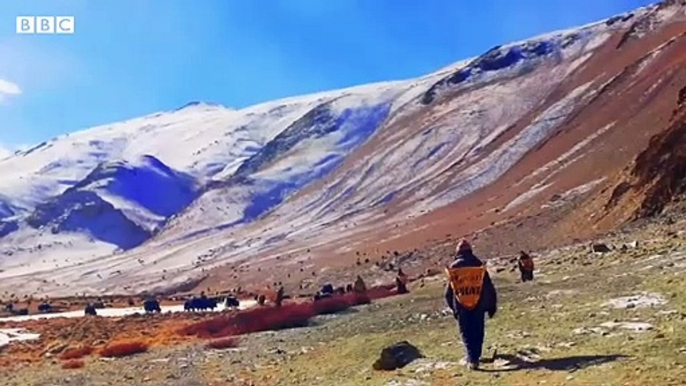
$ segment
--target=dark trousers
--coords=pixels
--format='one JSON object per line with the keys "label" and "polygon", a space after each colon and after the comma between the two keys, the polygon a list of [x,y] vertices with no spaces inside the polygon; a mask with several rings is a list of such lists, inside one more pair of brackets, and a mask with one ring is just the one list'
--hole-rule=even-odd
{"label": "dark trousers", "polygon": [[464,344],[467,355],[467,358],[470,363],[479,364],[479,360],[482,354],[485,330],[485,313],[476,311],[460,311],[459,316],[458,323],[462,340]]}
{"label": "dark trousers", "polygon": [[533,276],[533,271],[529,271],[523,270],[521,272],[521,279],[523,282],[532,281],[534,277]]}

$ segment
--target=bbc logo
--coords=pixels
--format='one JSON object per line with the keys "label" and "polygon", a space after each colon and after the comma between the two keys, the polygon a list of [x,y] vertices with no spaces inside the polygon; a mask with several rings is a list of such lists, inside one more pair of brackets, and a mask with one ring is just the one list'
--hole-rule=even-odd
{"label": "bbc logo", "polygon": [[20,16],[16,18],[16,34],[73,34],[74,30],[75,18],[72,16]]}

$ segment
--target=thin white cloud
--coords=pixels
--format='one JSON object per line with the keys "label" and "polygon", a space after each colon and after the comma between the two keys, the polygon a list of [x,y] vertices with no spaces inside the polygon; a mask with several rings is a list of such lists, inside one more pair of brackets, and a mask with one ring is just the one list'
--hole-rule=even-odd
{"label": "thin white cloud", "polygon": [[8,148],[7,148],[0,144],[0,160],[5,158],[13,154],[14,152]]}
{"label": "thin white cloud", "polygon": [[16,84],[6,80],[0,78],[0,102],[10,97],[22,94],[21,88]]}
{"label": "thin white cloud", "polygon": [[0,143],[0,160],[15,154],[18,151],[25,151],[31,148],[32,146],[27,144],[13,145],[7,145]]}

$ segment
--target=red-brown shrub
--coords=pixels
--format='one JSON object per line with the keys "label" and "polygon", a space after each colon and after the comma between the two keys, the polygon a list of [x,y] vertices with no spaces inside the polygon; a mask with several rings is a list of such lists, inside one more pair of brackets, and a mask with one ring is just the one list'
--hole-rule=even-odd
{"label": "red-brown shrub", "polygon": [[344,295],[334,296],[333,297],[321,299],[312,303],[312,306],[316,315],[322,315],[333,314],[344,311],[348,309],[352,306],[353,302],[352,294],[348,294]]}
{"label": "red-brown shrub", "polygon": [[226,338],[215,339],[208,342],[207,347],[213,349],[221,349],[234,348],[238,346],[238,339],[234,337],[224,337]]}
{"label": "red-brown shrub", "polygon": [[344,295],[339,295],[314,302],[288,303],[279,308],[275,307],[256,307],[229,315],[225,315],[195,323],[180,330],[179,334],[197,336],[203,338],[214,338],[247,334],[257,332],[290,328],[302,327],[306,326],[311,318],[317,315],[336,313],[357,305],[371,303],[371,298],[365,294],[348,293]]}
{"label": "red-brown shrub", "polygon": [[184,335],[194,335],[203,338],[214,338],[233,335],[241,335],[256,332],[305,326],[310,318],[315,316],[313,308],[310,303],[293,303],[291,304],[286,304],[279,308],[273,307],[257,307],[229,315],[225,315],[218,317],[198,322],[181,329],[180,333]]}
{"label": "red-brown shrub", "polygon": [[69,360],[80,359],[87,356],[91,355],[94,350],[91,346],[83,346],[81,347],[69,349],[63,352],[59,357],[62,360]]}
{"label": "red-brown shrub", "polygon": [[82,360],[70,360],[62,363],[62,368],[65,369],[77,369],[82,368],[86,365],[85,364]]}
{"label": "red-brown shrub", "polygon": [[375,300],[393,296],[397,295],[393,285],[387,285],[381,286],[373,287],[367,290],[366,294],[371,300]]}
{"label": "red-brown shrub", "polygon": [[110,343],[100,351],[100,357],[123,357],[145,352],[148,350],[148,346],[145,342],[133,340],[129,341],[116,342]]}

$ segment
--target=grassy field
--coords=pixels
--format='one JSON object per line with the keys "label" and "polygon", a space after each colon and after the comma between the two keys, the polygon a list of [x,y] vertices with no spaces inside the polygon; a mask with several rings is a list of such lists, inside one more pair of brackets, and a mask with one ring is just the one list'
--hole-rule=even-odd
{"label": "grassy field", "polygon": [[[130,358],[111,361],[88,359],[83,370],[62,370],[56,365],[46,365],[38,371],[23,370],[0,379],[0,384],[26,384],[112,385],[116,384],[177,385],[501,385],[683,385],[686,381],[686,284],[686,245],[680,237],[665,237],[622,251],[594,255],[581,247],[552,252],[537,259],[537,277],[533,283],[520,284],[511,263],[504,261],[490,263],[499,293],[499,311],[495,318],[487,321],[486,357],[497,347],[496,363],[485,363],[480,371],[470,371],[458,364],[464,354],[455,322],[445,310],[442,276],[420,288],[416,282],[412,294],[382,300],[335,316],[318,317],[310,327],[277,332],[255,334],[242,338],[237,349],[213,350],[194,344],[156,350]],[[380,373],[371,369],[383,346],[405,340],[417,346],[426,357],[396,371]],[[633,300],[615,306],[605,303],[625,296],[636,296]]]}

